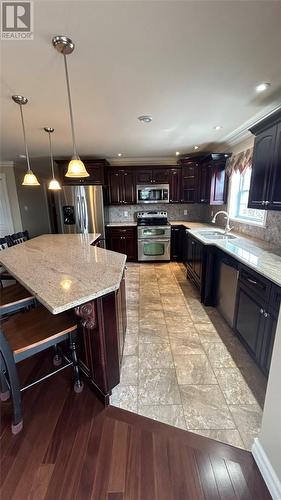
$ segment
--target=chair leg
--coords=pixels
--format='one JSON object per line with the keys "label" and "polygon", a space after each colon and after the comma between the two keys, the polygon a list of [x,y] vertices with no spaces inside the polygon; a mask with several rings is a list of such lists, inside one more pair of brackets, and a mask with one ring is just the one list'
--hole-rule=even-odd
{"label": "chair leg", "polygon": [[1,352],[8,374],[9,378],[11,395],[13,406],[13,419],[11,428],[13,434],[17,434],[21,431],[23,427],[23,423],[21,403],[21,398],[20,387],[16,367],[13,355],[11,350],[2,331],[0,331],[0,346]]}
{"label": "chair leg", "polygon": [[70,336],[70,347],[73,364],[74,374],[74,390],[77,394],[78,393],[82,392],[84,385],[83,381],[81,380],[77,357],[75,337],[71,335]]}
{"label": "chair leg", "polygon": [[5,375],[6,371],[6,367],[2,356],[0,352],[0,399],[2,402],[7,401],[10,397],[10,389]]}
{"label": "chair leg", "polygon": [[53,359],[53,365],[57,367],[61,365],[62,363],[62,356],[61,349],[56,343],[53,347],[54,352]]}

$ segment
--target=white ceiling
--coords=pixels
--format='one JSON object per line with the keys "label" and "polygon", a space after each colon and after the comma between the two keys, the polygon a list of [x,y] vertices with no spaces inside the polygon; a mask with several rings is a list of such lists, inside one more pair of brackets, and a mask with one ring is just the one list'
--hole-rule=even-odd
{"label": "white ceiling", "polygon": [[[51,40],[54,35],[63,34],[72,37],[76,44],[76,50],[68,57],[78,148],[80,155],[94,155],[110,158],[122,152],[125,157],[173,156],[177,150],[183,153],[190,152],[195,144],[203,148],[218,149],[224,141],[235,136],[238,129],[250,120],[275,108],[281,103],[281,69],[280,65],[281,31],[281,1],[159,1],[38,1],[34,2],[35,11],[34,41],[2,41],[1,102],[2,134],[2,160],[15,159],[24,152],[22,133],[18,106],[11,99],[12,94],[19,93],[29,97],[29,103],[24,110],[31,158],[48,155],[47,134],[41,130],[45,126],[52,126],[56,129],[53,138],[55,155],[71,155],[71,141],[64,72],[62,56],[52,48]],[[254,89],[256,84],[267,80],[273,84],[268,92],[257,96]],[[150,113],[154,119],[150,125],[139,123],[137,116]],[[213,127],[218,124],[224,128],[216,132]]]}

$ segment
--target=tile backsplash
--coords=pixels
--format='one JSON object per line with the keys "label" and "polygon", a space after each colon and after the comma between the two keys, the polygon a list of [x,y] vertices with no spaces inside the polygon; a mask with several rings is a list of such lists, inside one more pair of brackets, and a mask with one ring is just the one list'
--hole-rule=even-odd
{"label": "tile backsplash", "polygon": [[[168,211],[168,220],[179,220],[200,221],[204,219],[205,213],[205,206],[200,204],[136,204],[138,205],[118,206],[108,206],[106,212],[106,223],[132,221],[136,220],[136,212],[141,211],[152,211],[150,210]],[[184,214],[185,210],[187,214]]]}
{"label": "tile backsplash", "polygon": [[[275,246],[281,246],[281,212],[269,211],[268,210],[267,214],[265,227],[261,227],[254,225],[242,223],[235,221],[231,220],[230,224],[234,229],[234,230],[250,237],[256,238],[270,243]],[[212,217],[211,213],[215,213],[220,210],[227,210],[226,204],[221,206],[205,206],[205,215],[203,220],[207,222],[211,222]],[[218,216],[217,223],[219,225],[223,225],[224,221],[223,217]]]}

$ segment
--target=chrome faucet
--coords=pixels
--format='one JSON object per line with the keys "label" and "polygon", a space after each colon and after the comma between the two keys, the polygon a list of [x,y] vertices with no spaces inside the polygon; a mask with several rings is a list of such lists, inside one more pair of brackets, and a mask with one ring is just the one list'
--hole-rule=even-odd
{"label": "chrome faucet", "polygon": [[230,216],[228,212],[224,211],[218,211],[214,216],[211,222],[214,223],[216,222],[216,219],[219,214],[224,214],[226,221],[225,229],[224,230],[224,234],[227,234],[234,228],[230,227],[229,220],[230,222]]}

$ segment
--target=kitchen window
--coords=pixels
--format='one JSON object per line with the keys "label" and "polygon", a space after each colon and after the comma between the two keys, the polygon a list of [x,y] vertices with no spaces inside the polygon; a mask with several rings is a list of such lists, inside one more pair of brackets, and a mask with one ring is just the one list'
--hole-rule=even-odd
{"label": "kitchen window", "polygon": [[236,220],[241,223],[252,224],[261,226],[265,226],[266,215],[266,211],[257,209],[248,208],[248,202],[250,185],[252,169],[247,167],[242,173],[238,171],[234,172],[233,173],[230,180],[229,209],[230,216],[232,220]]}

